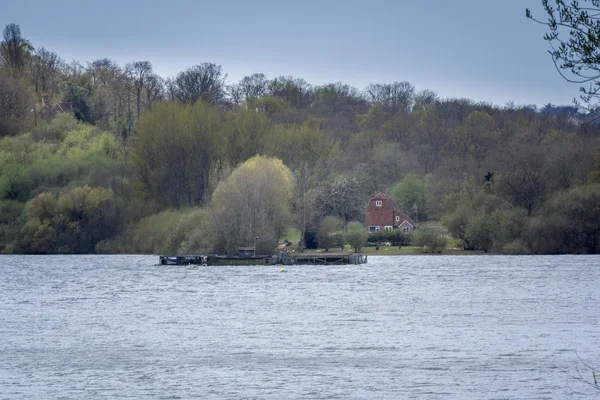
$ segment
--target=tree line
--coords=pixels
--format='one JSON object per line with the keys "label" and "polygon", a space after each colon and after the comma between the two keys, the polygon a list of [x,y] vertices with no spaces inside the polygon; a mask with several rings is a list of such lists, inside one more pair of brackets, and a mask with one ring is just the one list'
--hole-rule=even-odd
{"label": "tree line", "polygon": [[136,61],[120,66],[106,58],[86,63],[64,62],[58,55],[42,47],[35,49],[14,23],[6,26],[0,48],[0,251],[46,253],[69,252],[168,252],[233,251],[236,246],[251,246],[254,236],[275,244],[287,227],[296,227],[301,233],[299,247],[330,240],[335,233],[364,222],[366,205],[379,184],[385,184],[394,201],[409,214],[415,205],[421,222],[439,222],[468,249],[496,250],[513,253],[598,252],[600,177],[599,126],[571,107],[496,105],[465,99],[443,99],[430,90],[417,91],[410,82],[374,83],[360,90],[340,82],[314,86],[300,78],[281,76],[271,79],[259,72],[232,83],[220,65],[202,62],[166,79],[154,73],[150,61]]}

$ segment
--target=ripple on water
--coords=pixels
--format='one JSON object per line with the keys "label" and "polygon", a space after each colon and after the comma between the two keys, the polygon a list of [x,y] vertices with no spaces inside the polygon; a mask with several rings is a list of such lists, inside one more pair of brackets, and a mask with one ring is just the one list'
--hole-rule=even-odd
{"label": "ripple on water", "polygon": [[358,266],[289,266],[287,275],[278,273],[278,267],[220,267],[192,270],[175,266],[157,266],[155,256],[0,256],[0,398],[21,399],[60,398],[68,399],[121,398],[254,398],[258,399],[305,398],[421,398],[436,399],[459,398],[590,398],[589,388],[570,377],[583,368],[577,356],[594,365],[600,360],[599,304],[600,258],[596,256],[369,257],[369,264]]}

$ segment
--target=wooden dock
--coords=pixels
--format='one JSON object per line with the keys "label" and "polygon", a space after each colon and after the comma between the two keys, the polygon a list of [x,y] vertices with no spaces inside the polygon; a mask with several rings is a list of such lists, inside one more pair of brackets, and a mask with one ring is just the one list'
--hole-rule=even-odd
{"label": "wooden dock", "polygon": [[313,253],[309,254],[299,253],[286,253],[281,256],[281,264],[290,265],[346,265],[351,264],[355,265],[367,263],[367,256],[363,254],[359,253],[338,254],[334,253]]}
{"label": "wooden dock", "polygon": [[277,256],[233,256],[211,255],[163,255],[159,256],[159,265],[191,265],[212,266],[219,265],[223,266],[228,265],[274,265],[278,264],[289,265],[355,265],[367,263],[367,255],[359,253],[281,253]]}

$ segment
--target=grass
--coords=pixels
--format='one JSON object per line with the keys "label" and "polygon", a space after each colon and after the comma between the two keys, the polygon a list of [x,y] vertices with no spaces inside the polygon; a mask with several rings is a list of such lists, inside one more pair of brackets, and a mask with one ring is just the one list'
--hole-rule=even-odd
{"label": "grass", "polygon": [[280,240],[281,241],[287,240],[291,242],[295,245],[300,241],[300,239],[301,231],[295,228],[289,228],[284,231],[284,232]]}

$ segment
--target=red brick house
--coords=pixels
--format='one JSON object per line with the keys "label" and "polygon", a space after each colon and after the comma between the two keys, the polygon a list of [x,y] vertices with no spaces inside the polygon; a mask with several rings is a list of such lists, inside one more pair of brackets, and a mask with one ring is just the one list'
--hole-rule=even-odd
{"label": "red brick house", "polygon": [[375,196],[369,202],[366,215],[366,223],[369,233],[384,230],[389,230],[400,229],[404,232],[412,232],[416,227],[416,223],[398,207],[392,199],[387,195],[383,189],[379,189]]}

